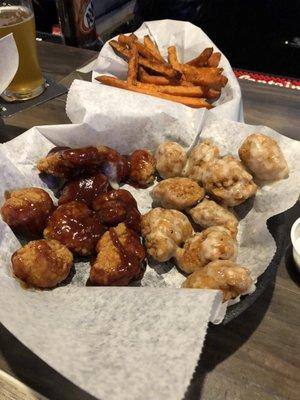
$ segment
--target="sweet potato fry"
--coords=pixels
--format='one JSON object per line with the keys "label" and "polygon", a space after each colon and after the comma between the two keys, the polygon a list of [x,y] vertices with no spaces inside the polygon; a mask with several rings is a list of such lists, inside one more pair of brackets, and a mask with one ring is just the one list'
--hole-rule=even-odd
{"label": "sweet potato fry", "polygon": [[155,58],[160,61],[165,63],[165,61],[156,45],[152,40],[149,35],[145,35],[147,36],[144,36],[144,44],[146,48],[150,51],[154,58]]}
{"label": "sweet potato fry", "polygon": [[204,97],[208,99],[213,99],[215,100],[219,98],[221,94],[221,91],[216,89],[208,88],[204,93],[204,94],[203,98]]}
{"label": "sweet potato fry", "polygon": [[225,76],[221,75],[217,75],[207,71],[207,73],[202,73],[197,75],[193,74],[185,74],[186,79],[191,82],[195,85],[206,86],[214,89],[219,90],[227,84],[228,80]]}
{"label": "sweet potato fry", "polygon": [[[166,64],[160,63],[155,61],[149,60],[143,57],[139,57],[138,60],[139,65],[141,65],[161,75],[167,76],[171,78],[179,79],[181,76],[181,74],[170,66]],[[122,44],[112,39],[109,43],[110,45],[116,53],[118,55],[122,57],[123,59],[128,60],[130,56],[130,50],[126,49],[125,45]]]}
{"label": "sweet potato fry", "polygon": [[178,86],[166,85],[159,85],[149,84],[138,82],[135,84],[139,87],[153,91],[158,91],[158,92],[172,95],[176,96],[193,97],[203,97],[204,93],[204,90],[199,86],[194,86],[190,87],[188,86],[184,86],[176,85]]}
{"label": "sweet potato fry", "polygon": [[100,83],[107,85],[123,89],[145,94],[164,99],[180,103],[193,108],[211,108],[214,107],[205,100],[206,99],[171,95],[159,92],[154,90],[147,87],[131,85],[126,82],[110,76],[103,75],[96,78]]}
{"label": "sweet potato fry", "polygon": [[148,74],[146,70],[142,67],[140,65],[139,70],[139,81],[143,83],[145,83],[157,85],[161,85],[182,86],[191,87],[196,86],[193,83],[186,81],[182,79],[178,80],[179,79],[174,79],[159,75],[152,75]]}
{"label": "sweet potato fry", "polygon": [[213,52],[213,48],[206,48],[195,58],[191,60],[188,62],[186,63],[189,65],[201,67],[205,66],[208,60],[211,56]]}
{"label": "sweet potato fry", "polygon": [[131,46],[130,54],[131,53],[128,63],[127,82],[130,84],[135,84],[136,80],[137,80],[138,60],[138,52],[136,44],[133,42]]}
{"label": "sweet potato fry", "polygon": [[221,53],[217,52],[216,52],[212,54],[209,58],[207,62],[207,66],[210,67],[218,67],[221,57]]}
{"label": "sweet potato fry", "polygon": [[180,85],[181,81],[179,80],[174,79],[159,75],[152,75],[148,74],[146,70],[141,66],[139,68],[139,80],[143,83],[145,83],[157,85]]}
{"label": "sweet potato fry", "polygon": [[127,36],[123,34],[120,34],[118,37],[118,41],[120,44],[127,45],[130,47],[132,43],[138,40],[137,36],[132,33],[133,34],[131,34]]}
{"label": "sweet potato fry", "polygon": [[166,76],[170,78],[180,79],[181,75],[181,73],[177,71],[170,66],[166,64],[161,63],[152,61],[147,59],[143,57],[139,57],[139,64],[146,68],[159,74],[162,75]]}
{"label": "sweet potato fry", "polygon": [[128,36],[122,34],[118,36],[118,42],[124,45],[128,45],[130,48],[133,43],[135,43],[136,44],[139,54],[144,57],[150,60],[156,61],[157,62],[161,62],[165,63],[164,59],[163,61],[159,59],[154,55],[152,53],[146,46],[138,41],[137,37],[133,34],[132,34]]}
{"label": "sweet potato fry", "polygon": [[126,46],[120,43],[115,40],[111,40],[110,39],[109,44],[113,49],[117,55],[121,57],[127,61],[128,60],[130,56],[130,52],[129,49],[126,49]]}
{"label": "sweet potato fry", "polygon": [[170,64],[173,68],[173,69],[182,73],[183,72],[182,67],[183,66],[179,63],[177,55],[177,51],[175,46],[169,46],[168,49],[168,60]]}

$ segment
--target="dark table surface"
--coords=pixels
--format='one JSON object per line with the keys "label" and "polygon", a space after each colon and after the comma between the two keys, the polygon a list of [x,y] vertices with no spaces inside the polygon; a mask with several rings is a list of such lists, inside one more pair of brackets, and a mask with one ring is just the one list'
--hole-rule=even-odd
{"label": "dark table surface", "polygon": [[[276,282],[268,287],[260,298],[238,318],[225,326],[210,326],[207,335],[201,358],[184,400],[275,400],[297,400],[300,392],[299,331],[300,326],[299,277],[295,270],[291,256],[290,239],[279,267]],[[46,398],[52,400],[92,400],[93,398],[65,379],[32,353],[0,325],[0,400],[39,399]],[[260,84],[254,82],[240,81],[243,98],[245,118],[247,123],[258,125],[266,125],[289,137],[300,140],[300,93],[294,90]],[[75,70],[95,57],[94,52],[47,43],[38,43],[39,55],[43,71],[68,86],[74,78],[85,78]],[[69,123],[65,110],[66,94],[53,100],[5,119],[0,124],[0,142],[10,139],[35,125]],[[286,232],[288,236],[292,222],[300,215],[299,203],[286,213]],[[23,382],[37,392],[30,392],[19,382]]]}

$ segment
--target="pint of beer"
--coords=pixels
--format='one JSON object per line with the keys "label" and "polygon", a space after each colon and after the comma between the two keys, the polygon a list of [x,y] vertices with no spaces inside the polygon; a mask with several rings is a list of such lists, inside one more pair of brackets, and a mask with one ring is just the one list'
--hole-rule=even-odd
{"label": "pint of beer", "polygon": [[37,96],[43,92],[45,87],[45,82],[42,75],[37,56],[36,43],[36,36],[35,23],[31,0],[0,0],[0,39],[12,32],[19,52],[19,66],[16,74],[13,80],[9,86],[1,95],[6,101],[25,100],[33,98]]}

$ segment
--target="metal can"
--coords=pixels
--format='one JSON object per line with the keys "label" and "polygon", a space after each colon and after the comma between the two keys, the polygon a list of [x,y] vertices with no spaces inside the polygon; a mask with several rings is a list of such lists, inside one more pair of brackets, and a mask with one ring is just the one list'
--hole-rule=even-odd
{"label": "metal can", "polygon": [[65,44],[68,45],[90,49],[99,49],[99,42],[97,36],[95,25],[95,17],[94,13],[93,0],[57,0],[57,5],[59,17],[62,33],[64,37]]}

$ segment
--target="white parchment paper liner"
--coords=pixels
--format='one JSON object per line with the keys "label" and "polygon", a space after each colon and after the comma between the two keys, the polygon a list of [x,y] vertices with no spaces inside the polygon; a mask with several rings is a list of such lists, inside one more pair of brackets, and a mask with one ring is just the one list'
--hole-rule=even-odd
{"label": "white parchment paper liner", "polygon": [[8,87],[13,78],[17,71],[19,62],[19,56],[16,44],[12,33],[6,36],[0,39],[0,94]]}
{"label": "white parchment paper liner", "polygon": [[[208,321],[219,322],[223,319],[227,304],[222,304],[219,291],[178,289],[184,278],[171,263],[148,266],[140,287],[118,288],[102,288],[84,287],[89,271],[88,263],[76,263],[75,274],[67,285],[48,291],[24,290],[12,276],[10,264],[11,253],[21,246],[8,226],[0,220],[0,282],[1,322],[22,342],[59,372],[76,384],[100,399],[181,399],[192,375],[202,347]],[[260,190],[239,227],[239,262],[249,267],[255,280],[268,266],[275,252],[275,244],[266,226],[266,219],[293,206],[297,199],[300,183],[300,142],[289,139],[266,127],[255,127],[226,120],[219,120],[210,112],[205,112],[201,122],[202,130],[200,138],[211,138],[221,149],[224,154],[228,152],[236,155],[238,147],[246,136],[253,131],[264,133],[273,137],[278,141],[289,163],[290,175],[288,179],[265,186]],[[107,135],[101,124],[97,130],[99,121],[90,116],[89,124],[47,126],[35,127],[11,141],[0,146],[0,196],[7,189],[31,185],[48,188],[40,178],[35,166],[38,159],[43,156],[55,145],[83,146],[90,144],[109,144],[121,151],[130,151],[146,143],[142,133],[133,140],[129,131],[116,130],[114,136]],[[188,148],[190,144],[199,140],[197,133],[186,137],[184,131],[176,131],[174,137],[165,125],[167,137],[149,132],[146,142],[154,150],[158,140],[177,139]],[[142,213],[151,208],[150,190],[139,190],[126,186],[134,194]]]}
{"label": "white parchment paper liner", "polygon": [[[197,121],[201,120],[204,110],[200,109],[195,110],[166,100],[152,98],[142,94],[129,92],[126,95],[124,90],[109,87],[96,82],[99,92],[99,103],[103,111],[102,115],[108,117],[104,110],[109,109],[109,118],[113,120],[119,117],[118,113],[126,110],[128,116],[135,112],[142,118],[146,109],[146,115],[153,115],[153,120],[162,111],[176,121],[182,121],[181,115],[184,109],[189,116],[184,123],[195,124],[193,129],[197,129]],[[135,33],[141,41],[145,35],[150,35],[158,46],[163,56],[167,59],[167,48],[171,45],[176,45],[180,62],[185,62],[191,60],[207,47],[213,47],[215,51],[220,51],[204,32],[199,28],[188,22],[172,20],[158,20],[144,23]],[[216,107],[211,111],[222,118],[243,122],[243,112],[240,87],[227,58],[222,54],[220,65],[224,69],[224,73],[228,80],[226,87],[222,89],[221,97],[214,103]],[[115,53],[107,42],[101,50],[98,59],[79,70],[85,72],[93,71],[93,79],[100,74],[110,74],[124,80],[127,73],[127,63]],[[82,122],[81,115],[73,111],[72,107],[67,107],[67,113],[73,123]],[[70,93],[69,101],[81,104],[77,96],[81,91]],[[160,122],[158,118],[157,122],[158,126]]]}

